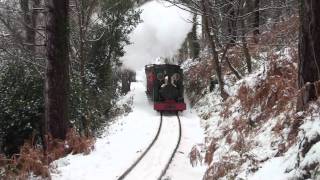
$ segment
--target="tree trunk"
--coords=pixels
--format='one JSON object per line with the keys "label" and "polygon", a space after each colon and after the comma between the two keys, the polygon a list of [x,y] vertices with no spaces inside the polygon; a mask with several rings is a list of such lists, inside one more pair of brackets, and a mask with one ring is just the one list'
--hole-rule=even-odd
{"label": "tree trunk", "polygon": [[254,42],[257,43],[258,43],[258,34],[260,34],[259,28],[260,24],[260,10],[259,12],[260,4],[260,0],[255,0],[254,5],[255,9],[254,10],[254,24],[253,22],[254,29],[253,34],[254,38]]}
{"label": "tree trunk", "polygon": [[252,63],[251,56],[249,52],[249,50],[247,46],[247,43],[245,35],[243,35],[242,38],[242,48],[245,56],[247,67],[248,73],[251,73],[252,71]]}
{"label": "tree trunk", "polygon": [[[213,7],[215,6],[213,1],[206,0],[206,5],[207,9],[206,10],[206,14],[208,15],[207,20],[208,18],[208,26],[210,30],[210,34],[213,34],[213,39],[215,42],[216,47],[220,48],[221,50],[223,47],[223,39],[218,37],[217,34],[221,33],[222,30],[217,20],[223,18],[223,14],[222,16],[221,13],[215,13],[213,9],[209,7]],[[209,39],[208,37],[207,39]]]}
{"label": "tree trunk", "polygon": [[80,0],[79,3],[79,7],[78,11],[79,11],[78,17],[79,29],[79,50],[80,68],[80,72],[82,88],[82,91],[84,91],[85,85],[85,68],[84,70],[85,62],[85,41],[85,32],[84,28],[85,18],[85,8],[86,8],[84,0]]}
{"label": "tree trunk", "polygon": [[[245,19],[242,19],[240,23],[241,23],[241,28],[242,34],[241,32],[242,37],[241,37],[243,53],[244,53],[246,61],[248,72],[251,73],[252,71],[252,63],[251,56],[249,52],[248,46],[247,45],[246,34],[245,23]],[[243,10],[240,10],[240,15],[244,15],[244,14]]]}
{"label": "tree trunk", "polygon": [[236,42],[237,38],[237,25],[236,12],[235,8],[233,4],[233,0],[230,0],[229,4],[228,5],[227,11],[228,17],[228,33],[230,40],[230,42],[229,40],[231,46],[234,46]]}
{"label": "tree trunk", "polygon": [[227,56],[227,52],[230,47],[232,46],[231,41],[229,45],[228,43],[225,48],[221,57],[221,62],[225,61],[223,60],[225,59],[229,68],[235,75],[239,80],[242,78],[240,74],[236,69],[236,68],[233,67]]}
{"label": "tree trunk", "polygon": [[41,0],[32,0],[33,4],[32,2],[32,12],[31,16],[32,22],[32,34],[33,32],[32,37],[32,52],[35,53],[36,49],[37,42],[36,37],[37,27],[38,29],[37,24],[39,24],[38,19],[39,14],[39,10],[33,9],[35,8],[39,8],[41,3]]}
{"label": "tree trunk", "polygon": [[[224,83],[222,75],[221,64],[220,66],[218,52],[216,51],[216,47],[215,43],[214,38],[211,33],[209,25],[208,9],[207,10],[208,6],[207,0],[201,0],[203,12],[205,15],[203,16],[204,20],[204,25],[206,36],[208,39],[210,48],[211,48],[212,53],[213,57],[213,61],[215,70],[217,77],[219,85],[220,92],[223,99],[226,99],[228,96],[224,89]],[[213,22],[209,23],[212,24],[212,23]]]}
{"label": "tree trunk", "polygon": [[320,18],[320,1],[316,0],[306,0],[301,2],[301,10],[300,15],[301,21],[301,25],[299,41],[299,58],[300,56],[298,77],[299,87],[302,88],[302,94],[298,103],[297,110],[302,110],[309,101],[318,99],[320,86],[319,87],[320,73]]}
{"label": "tree trunk", "polygon": [[123,96],[124,95],[128,93],[130,90],[131,81],[130,76],[130,71],[128,70],[123,70],[121,73],[122,90],[122,92]]}
{"label": "tree trunk", "polygon": [[205,23],[204,22],[205,16],[203,13],[201,16],[201,33],[202,37],[201,37],[203,40],[206,39],[206,34],[204,25]]}
{"label": "tree trunk", "polygon": [[[86,88],[85,69],[86,58],[85,53],[85,27],[84,29],[85,23],[85,9],[86,7],[85,0],[78,0],[80,1],[75,1],[77,5],[78,10],[78,14],[77,19],[78,17],[79,35],[79,55],[81,83],[80,96],[80,98],[84,100],[86,95]],[[81,119],[82,123],[82,129],[80,129],[80,134],[83,134],[88,137],[89,133],[89,122],[87,118],[86,119],[85,108],[85,101],[81,101],[80,106],[80,107],[82,111]]]}
{"label": "tree trunk", "polygon": [[68,107],[69,73],[69,20],[68,22],[69,17],[68,13],[69,7],[69,0],[48,0],[47,3],[48,14],[47,27],[47,63],[46,68],[45,91],[45,117],[48,124],[48,129],[51,134],[54,138],[65,139],[68,127]]}
{"label": "tree trunk", "polygon": [[193,17],[193,24],[192,31],[189,33],[187,38],[188,38],[190,53],[190,57],[193,59],[195,59],[199,57],[200,49],[200,47],[197,35],[197,17],[196,13]]}
{"label": "tree trunk", "polygon": [[228,65],[228,66],[233,73],[233,75],[234,73],[238,80],[239,79],[240,80],[242,78],[240,74],[233,66],[229,60],[229,58],[227,57],[225,57],[226,61]]}
{"label": "tree trunk", "polygon": [[34,47],[35,41],[35,22],[33,18],[33,10],[31,16],[30,5],[30,1],[28,0],[20,0],[20,4],[23,15],[24,25],[25,31],[26,45],[28,50],[32,53],[34,53],[35,49],[35,45]]}

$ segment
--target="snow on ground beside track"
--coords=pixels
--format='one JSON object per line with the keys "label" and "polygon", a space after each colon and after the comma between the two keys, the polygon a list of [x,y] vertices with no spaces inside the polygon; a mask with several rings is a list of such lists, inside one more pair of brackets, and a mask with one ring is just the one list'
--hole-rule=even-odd
{"label": "snow on ground beside track", "polygon": [[132,83],[132,93],[129,95],[134,96],[133,112],[119,120],[109,128],[107,133],[101,139],[97,139],[95,146],[95,150],[89,155],[70,155],[53,163],[57,167],[56,169],[58,173],[53,173],[53,179],[78,179],[76,180],[85,179],[116,179],[124,170],[130,166],[143,151],[151,141],[155,134],[159,124],[159,115],[150,108],[149,103],[145,95],[145,88],[141,82]]}
{"label": "snow on ground beside track", "polygon": [[193,168],[190,164],[189,153],[193,146],[203,143],[204,132],[200,124],[200,119],[193,110],[189,107],[187,107],[187,110],[180,114],[181,123],[182,129],[182,137],[180,145],[167,173],[167,177],[171,178],[173,180],[201,180],[205,171],[206,167],[199,164]]}
{"label": "snow on ground beside track", "polygon": [[[255,92],[261,89],[263,82],[268,80],[268,71],[272,65],[266,64],[253,73],[244,77],[235,83],[230,79],[226,79],[226,89],[230,96],[228,100],[223,102],[220,96],[217,88],[212,92],[205,94],[200,100],[195,103],[194,108],[202,119],[201,122],[207,136],[206,147],[211,148],[212,156],[212,160],[207,172],[208,179],[235,179],[258,180],[269,180],[320,179],[320,110],[319,105],[320,101],[310,103],[307,110],[297,113],[292,105],[295,100],[295,98],[287,102],[286,107],[282,112],[278,114],[271,111],[273,115],[256,123],[254,120],[258,118],[263,112],[270,113],[261,108],[261,103],[253,108],[248,113],[244,109],[245,103],[242,104],[239,97],[239,90],[241,86],[253,89]],[[279,59],[278,67],[289,67],[285,61],[291,61],[292,58],[288,57],[288,53],[284,53],[286,57],[283,60]],[[184,70],[188,70],[198,62],[190,61],[183,63]],[[264,95],[267,97],[271,94],[271,90]],[[292,65],[296,67],[296,63],[292,62]],[[277,110],[277,106],[273,106],[273,109]],[[298,121],[300,125],[295,125]]]}
{"label": "snow on ground beside track", "polygon": [[276,157],[265,163],[263,165],[253,176],[249,177],[249,180],[266,180],[270,179],[275,180],[284,180],[288,179],[288,175],[284,174],[287,165],[288,165],[284,159],[284,157]]}
{"label": "snow on ground beside track", "polygon": [[[58,160],[52,163],[52,179],[57,180],[97,180],[101,179],[106,180],[116,180],[142,153],[153,139],[157,131],[161,115],[153,110],[152,105],[147,99],[145,92],[144,79],[144,72],[141,71],[136,73],[138,82],[132,83],[131,92],[125,98],[129,99],[133,97],[133,111],[126,116],[118,119],[108,129],[102,138],[97,139],[94,151],[87,155],[70,155],[64,158]],[[203,134],[200,125],[199,119],[193,112],[188,110],[181,115],[183,137],[181,143],[178,153],[174,159],[172,165],[167,173],[171,180],[201,180],[205,169],[204,167],[197,167],[193,168],[190,164],[188,154],[194,144],[203,142]],[[133,179],[139,179],[144,176],[143,180],[153,180],[158,171],[163,169],[163,162],[168,160],[169,154],[163,154],[167,149],[163,148],[169,148],[173,150],[172,146],[167,146],[167,142],[175,143],[177,135],[177,125],[172,121],[177,120],[175,116],[170,117],[164,116],[164,128],[168,128],[168,132],[162,135],[161,141],[151,153],[150,158],[143,162],[143,167],[146,171],[153,167],[154,169],[149,174],[145,174],[140,177],[136,173]],[[127,102],[123,98],[120,102]],[[156,161],[151,160],[159,158]]]}

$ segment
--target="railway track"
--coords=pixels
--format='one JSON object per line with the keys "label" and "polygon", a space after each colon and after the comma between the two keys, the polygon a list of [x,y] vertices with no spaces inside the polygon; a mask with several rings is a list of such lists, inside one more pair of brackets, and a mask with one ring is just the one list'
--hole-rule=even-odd
{"label": "railway track", "polygon": [[[146,178],[150,178],[152,176],[146,176],[152,174],[153,179],[161,180],[165,175],[175,155],[180,144],[182,131],[181,128],[181,121],[177,112],[175,119],[171,118],[166,119],[168,120],[163,120],[163,114],[161,113],[159,125],[157,132],[154,138],[148,146],[144,151],[128,169],[120,176],[119,176],[118,180],[131,179],[135,179],[138,175],[140,179]],[[152,167],[156,165],[160,167],[155,170],[150,169],[147,167]],[[169,135],[173,135],[174,132],[176,136],[176,140]],[[168,146],[163,146],[163,142],[168,143]],[[170,140],[167,138],[170,137]],[[150,164],[147,163],[150,162]],[[145,173],[145,175],[142,174]]]}

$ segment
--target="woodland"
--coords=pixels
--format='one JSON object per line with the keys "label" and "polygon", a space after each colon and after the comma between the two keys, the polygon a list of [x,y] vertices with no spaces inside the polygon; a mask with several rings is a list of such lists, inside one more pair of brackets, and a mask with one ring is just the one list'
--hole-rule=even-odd
{"label": "woodland", "polygon": [[[126,95],[130,90],[130,83],[135,81],[135,72],[124,66],[121,60],[125,53],[124,47],[132,43],[128,35],[142,22],[139,7],[149,1],[133,0],[0,0],[0,178],[24,179],[33,174],[45,178],[50,178],[50,163],[69,154],[83,153],[88,154],[93,150],[95,139],[99,137],[114,117],[128,113],[132,110],[130,106],[118,107],[116,104],[120,97]],[[276,156],[283,156],[293,147],[297,147],[295,167],[287,172],[296,170],[295,179],[319,179],[320,158],[312,163],[304,166],[302,162],[312,147],[320,141],[319,128],[316,135],[300,137],[299,133],[303,124],[308,122],[305,118],[312,114],[317,118],[320,113],[319,102],[320,84],[320,2],[316,0],[295,1],[290,0],[164,0],[172,5],[190,13],[192,18],[185,20],[193,26],[173,59],[183,65],[187,63],[194,64],[184,70],[186,95],[190,100],[191,105],[200,111],[201,107],[208,106],[206,111],[199,112],[199,116],[205,121],[213,117],[215,107],[219,106],[219,116],[226,124],[218,125],[231,149],[240,152],[239,157],[229,156],[218,162],[214,161],[215,153],[219,148],[219,138],[209,131],[216,125],[208,123],[205,129],[207,130],[203,161],[208,166],[203,179],[235,179],[243,164],[249,161],[253,166],[267,160],[257,160],[245,153],[251,148],[253,137],[259,133],[262,126],[270,121],[276,122],[271,132],[277,133],[285,143],[276,143],[278,147]],[[200,105],[205,98],[211,96],[209,87],[215,84],[214,92],[221,101],[212,108],[210,104]],[[199,149],[195,148],[191,150],[191,161],[201,161]],[[247,76],[261,80],[252,87],[246,80]],[[245,138],[232,142],[232,132],[236,132]],[[230,87],[242,81],[235,93],[230,92]],[[274,120],[285,113],[285,119]],[[283,60],[282,56],[288,56],[290,60]],[[241,108],[235,110],[237,101]],[[254,172],[258,167],[253,167],[249,170]],[[238,112],[239,117],[233,117]]]}

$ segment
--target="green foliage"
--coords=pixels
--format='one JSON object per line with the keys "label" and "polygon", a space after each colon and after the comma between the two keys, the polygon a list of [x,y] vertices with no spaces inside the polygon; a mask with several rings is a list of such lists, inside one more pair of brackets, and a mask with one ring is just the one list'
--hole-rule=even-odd
{"label": "green foliage", "polygon": [[0,138],[3,140],[1,149],[7,154],[17,153],[19,149],[19,146],[23,144],[25,139],[29,137],[34,133],[39,134],[40,130],[40,125],[42,121],[43,107],[43,78],[31,67],[24,64],[12,63],[1,68],[0,81]]}
{"label": "green foliage", "polygon": [[[124,0],[120,1],[116,0],[102,0],[101,5],[101,14],[99,14],[100,20],[101,18],[101,23],[96,25],[93,29],[100,29],[100,33],[99,31],[98,34],[103,34],[102,38],[105,44],[106,59],[114,62],[118,62],[119,58],[124,55],[124,49],[123,51],[124,46],[130,43],[128,38],[128,34],[131,33],[140,21],[140,13],[142,12],[133,9],[134,3],[130,0]],[[97,42],[102,45],[101,42]],[[95,42],[94,46],[97,44]]]}
{"label": "green foliage", "polygon": [[93,39],[86,44],[85,83],[83,86],[80,82],[81,80],[79,71],[72,74],[71,87],[73,93],[71,96],[71,116],[72,122],[80,132],[88,130],[95,135],[99,135],[101,130],[108,121],[112,108],[116,99],[120,94],[118,93],[120,77],[118,71],[121,64],[119,60],[124,54],[124,46],[129,44],[128,36],[140,21],[140,11],[133,10],[134,3],[129,0],[117,1],[119,0],[100,0],[100,13],[98,13],[99,22],[89,27],[88,39]]}
{"label": "green foliage", "polygon": [[[135,4],[129,0],[100,0],[95,10],[99,20],[91,19],[89,23],[84,37],[85,43],[83,48],[84,64],[84,78],[81,77],[79,55],[79,49],[80,40],[79,25],[76,17],[77,13],[73,14],[70,20],[70,44],[71,48],[70,85],[69,115],[72,126],[83,134],[99,135],[106,124],[107,123],[116,99],[120,94],[119,86],[120,80],[119,74],[120,64],[119,60],[124,54],[124,46],[129,43],[128,35],[137,25],[140,21],[140,12],[133,9]],[[35,134],[40,135],[44,125],[44,82],[43,73],[44,69],[38,70],[31,65],[22,60],[29,58],[26,54],[19,54],[20,59],[6,64],[12,55],[0,52],[0,58],[0,152],[4,152],[8,155],[19,152],[20,146],[29,138]],[[18,50],[20,46],[15,46]]]}

